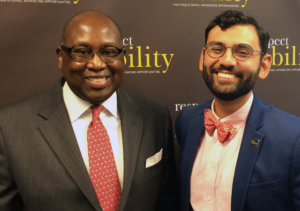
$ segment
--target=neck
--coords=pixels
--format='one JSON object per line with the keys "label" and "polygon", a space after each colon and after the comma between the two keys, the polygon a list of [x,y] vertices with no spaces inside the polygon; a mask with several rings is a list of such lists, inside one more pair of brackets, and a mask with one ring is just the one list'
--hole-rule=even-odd
{"label": "neck", "polygon": [[231,101],[225,101],[215,97],[214,106],[214,111],[219,118],[221,119],[226,117],[233,113],[242,107],[247,101],[250,97],[252,93],[252,91],[250,91],[250,92],[238,98]]}

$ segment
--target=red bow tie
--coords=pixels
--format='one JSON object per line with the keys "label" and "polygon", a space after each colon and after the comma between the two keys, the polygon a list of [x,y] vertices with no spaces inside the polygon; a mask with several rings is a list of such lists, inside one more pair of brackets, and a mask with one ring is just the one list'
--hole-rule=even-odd
{"label": "red bow tie", "polygon": [[220,143],[224,143],[230,135],[232,135],[235,131],[237,129],[228,122],[220,122],[220,120],[215,117],[215,116],[210,109],[206,109],[204,112],[205,117],[204,124],[205,127],[208,132],[208,133],[212,134],[216,127],[217,131],[218,139]]}

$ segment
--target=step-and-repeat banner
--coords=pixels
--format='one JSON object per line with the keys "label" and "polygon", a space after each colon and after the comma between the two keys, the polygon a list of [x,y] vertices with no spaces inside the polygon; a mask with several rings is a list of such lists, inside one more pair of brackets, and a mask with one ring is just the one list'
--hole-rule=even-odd
{"label": "step-and-repeat banner", "polygon": [[69,17],[80,11],[93,9],[102,11],[114,18],[119,25],[123,32],[124,38],[123,42],[127,49],[127,53],[125,57],[126,67],[126,78],[123,86],[129,89],[143,93],[168,105],[174,120],[181,109],[189,105],[200,103],[212,97],[203,81],[201,73],[198,69],[198,62],[201,50],[204,43],[204,31],[210,20],[222,11],[229,9],[241,10],[253,15],[264,28],[270,33],[269,52],[273,58],[271,73],[267,79],[256,84],[255,91],[261,99],[291,113],[300,116],[300,0],[200,0],[153,0],[149,1],[129,0],[0,0],[0,107],[12,102],[45,90],[53,86],[62,75],[58,69],[55,49],[59,42],[63,24]]}

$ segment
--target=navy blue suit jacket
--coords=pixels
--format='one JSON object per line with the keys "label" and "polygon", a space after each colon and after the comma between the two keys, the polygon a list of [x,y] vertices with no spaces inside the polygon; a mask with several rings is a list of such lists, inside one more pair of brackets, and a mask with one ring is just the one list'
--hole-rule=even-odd
{"label": "navy blue suit jacket", "polygon": [[[246,125],[235,170],[232,192],[232,198],[231,211],[281,211],[300,210],[300,118],[299,118],[275,108],[271,105],[265,104],[254,95],[254,100],[246,122]],[[207,108],[211,108],[212,100],[202,104],[184,109],[179,115],[176,121],[176,132],[180,147],[181,171],[181,210],[186,211],[191,210],[190,199],[190,180],[192,168],[201,137],[204,131],[204,116],[203,111]],[[257,145],[250,142],[253,140],[259,140]]]}

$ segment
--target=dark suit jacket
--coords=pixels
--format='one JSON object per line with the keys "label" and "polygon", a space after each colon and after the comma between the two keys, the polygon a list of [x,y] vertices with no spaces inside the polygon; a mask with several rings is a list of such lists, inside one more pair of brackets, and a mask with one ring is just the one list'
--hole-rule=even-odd
{"label": "dark suit jacket", "polygon": [[[0,110],[0,210],[30,210],[34,211],[43,210],[61,211],[65,210],[78,211],[101,210],[83,160],[63,101],[61,84],[58,84],[55,88],[44,94]],[[120,208],[121,211],[133,211],[176,210],[176,204],[175,169],[173,153],[173,138],[171,122],[168,109],[150,100],[140,96],[131,94],[123,90],[117,90],[117,97],[121,123],[124,153],[124,183]],[[149,168],[145,167],[146,159],[156,154],[163,148],[163,155],[161,161]]]}
{"label": "dark suit jacket", "polygon": [[[231,211],[283,211],[300,210],[300,119],[277,109],[270,105],[264,104],[255,96],[246,124],[235,171],[232,192]],[[204,131],[204,116],[203,111],[207,108],[211,108],[211,101],[196,106],[187,108],[180,113],[176,121],[176,133],[180,145],[181,167],[181,210],[186,211],[190,210],[190,180],[192,168],[201,137]]]}

